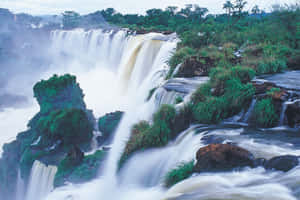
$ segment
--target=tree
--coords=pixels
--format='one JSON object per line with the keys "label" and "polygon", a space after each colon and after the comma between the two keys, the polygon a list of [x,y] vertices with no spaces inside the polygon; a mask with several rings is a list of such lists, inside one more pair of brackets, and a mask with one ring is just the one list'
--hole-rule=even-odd
{"label": "tree", "polygon": [[231,1],[226,1],[223,5],[223,9],[225,9],[228,15],[231,16],[232,12],[234,8],[234,6]]}
{"label": "tree", "polygon": [[80,23],[81,18],[79,14],[73,11],[66,11],[62,14],[63,16],[63,27],[66,29],[72,29],[77,27],[81,24]]}
{"label": "tree", "polygon": [[171,16],[174,16],[175,15],[178,8],[179,7],[174,6],[170,6],[166,8],[166,11],[170,13]]}
{"label": "tree", "polygon": [[252,8],[251,12],[255,15],[257,15],[261,13],[261,10],[260,10],[258,5],[256,5]]}
{"label": "tree", "polygon": [[243,0],[235,0],[235,4],[234,6],[235,12],[234,12],[238,17],[242,17],[241,16],[243,12],[243,10],[247,4],[247,1]]}

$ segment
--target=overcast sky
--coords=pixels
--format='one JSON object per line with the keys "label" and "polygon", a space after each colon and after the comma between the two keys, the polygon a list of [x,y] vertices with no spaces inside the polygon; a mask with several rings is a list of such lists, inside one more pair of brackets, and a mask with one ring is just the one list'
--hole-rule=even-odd
{"label": "overcast sky", "polygon": [[[225,0],[0,0],[0,7],[4,8],[8,8],[15,12],[24,12],[34,14],[59,14],[66,10],[73,10],[78,12],[82,14],[86,14],[97,10],[101,10],[105,8],[112,7],[119,11],[123,13],[138,13],[143,14],[147,9],[154,8],[165,8],[170,5],[175,6],[182,7],[186,4],[198,4],[202,7],[207,7],[211,13],[218,13],[222,12],[222,6]],[[272,4],[278,3],[282,4],[287,3],[292,3],[297,0],[248,0],[248,9],[256,4],[265,9],[266,10],[270,9]]]}

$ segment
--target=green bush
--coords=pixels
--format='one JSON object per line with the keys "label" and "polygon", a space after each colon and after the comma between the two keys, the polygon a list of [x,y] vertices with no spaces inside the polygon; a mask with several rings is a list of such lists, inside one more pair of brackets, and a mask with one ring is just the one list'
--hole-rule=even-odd
{"label": "green bush", "polygon": [[163,105],[158,112],[154,114],[153,119],[153,124],[149,125],[147,122],[143,121],[133,126],[131,132],[131,136],[126,146],[123,154],[120,161],[120,166],[124,163],[131,154],[139,150],[142,150],[150,148],[163,146],[167,144],[172,138],[172,129],[174,126],[175,114],[176,114],[174,106],[169,105]]}
{"label": "green bush", "polygon": [[168,62],[169,66],[170,64],[170,69],[168,73],[167,78],[171,78],[172,75],[176,67],[186,59],[196,54],[196,50],[192,49],[194,48],[187,47],[183,47],[183,48],[178,49],[170,59]]}
{"label": "green bush", "polygon": [[56,187],[62,186],[67,181],[73,183],[80,183],[87,182],[95,178],[97,178],[98,173],[101,166],[106,157],[107,154],[108,153],[100,150],[91,155],[85,156],[81,164],[77,165],[71,165],[67,158],[63,160],[62,160],[58,166],[58,168],[57,172],[55,176],[54,185]]}
{"label": "green bush", "polygon": [[165,185],[166,187],[170,187],[185,179],[189,178],[192,175],[194,166],[194,161],[190,161],[192,162],[184,163],[183,163],[176,168],[168,172],[165,178]]}
{"label": "green bush", "polygon": [[210,82],[202,84],[202,85],[193,93],[191,101],[192,101],[192,103],[196,104],[196,103],[205,101],[207,98],[211,96],[211,84]]}
{"label": "green bush", "polygon": [[99,118],[98,123],[98,127],[101,132],[103,135],[104,139],[106,139],[110,137],[116,130],[124,114],[123,112],[118,111],[116,112],[107,114],[104,116]]}
{"label": "green bush", "polygon": [[278,60],[273,58],[272,59],[266,60],[259,63],[257,69],[258,74],[271,74],[281,72],[287,68],[287,66],[286,61],[282,60]]}
{"label": "green bush", "polygon": [[69,74],[68,74],[61,76],[57,76],[55,73],[50,79],[46,80],[42,80],[34,85],[33,91],[34,89],[34,94],[36,97],[41,96],[46,96],[50,98],[56,95],[59,91],[64,89],[65,88],[70,85],[76,84],[76,77]]}
{"label": "green bush", "polygon": [[78,144],[82,144],[90,141],[93,135],[92,130],[93,132],[93,126],[92,122],[90,122],[88,117],[86,113],[82,110],[78,109],[62,109],[64,110],[53,111],[47,116],[40,119],[37,126],[38,131],[48,138],[58,140],[56,139],[62,140],[65,145]]}
{"label": "green bush", "polygon": [[254,114],[253,119],[256,125],[262,127],[272,127],[277,125],[279,120],[278,113],[276,112],[274,104],[271,98],[266,98],[268,99],[263,99],[257,102],[254,109]]}

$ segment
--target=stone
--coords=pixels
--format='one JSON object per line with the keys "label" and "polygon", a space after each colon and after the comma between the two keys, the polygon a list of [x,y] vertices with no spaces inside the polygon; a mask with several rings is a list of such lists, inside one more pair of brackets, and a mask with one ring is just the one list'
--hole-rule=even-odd
{"label": "stone", "polygon": [[288,122],[288,124],[290,127],[294,127],[299,124],[300,124],[300,100],[297,100],[293,102],[294,103],[288,104],[285,114]]}
{"label": "stone", "polygon": [[198,150],[196,157],[197,161],[194,170],[197,172],[203,172],[222,171],[226,171],[241,167],[249,166],[253,166],[254,162],[254,156],[248,151],[240,147],[228,144],[212,144]]}
{"label": "stone", "polygon": [[281,171],[286,172],[292,169],[298,165],[299,163],[299,158],[296,156],[288,155],[284,155],[286,156],[281,156],[275,157],[266,162],[265,167],[267,169],[273,169]]}

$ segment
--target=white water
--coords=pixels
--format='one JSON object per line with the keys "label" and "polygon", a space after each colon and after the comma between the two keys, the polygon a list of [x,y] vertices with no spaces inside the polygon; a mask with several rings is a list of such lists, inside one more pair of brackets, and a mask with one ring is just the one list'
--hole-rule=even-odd
{"label": "white water", "polygon": [[47,166],[42,163],[38,161],[35,161],[32,168],[29,181],[28,188],[25,200],[40,200],[53,190],[53,188],[54,178],[57,171],[57,167],[55,166]]}

